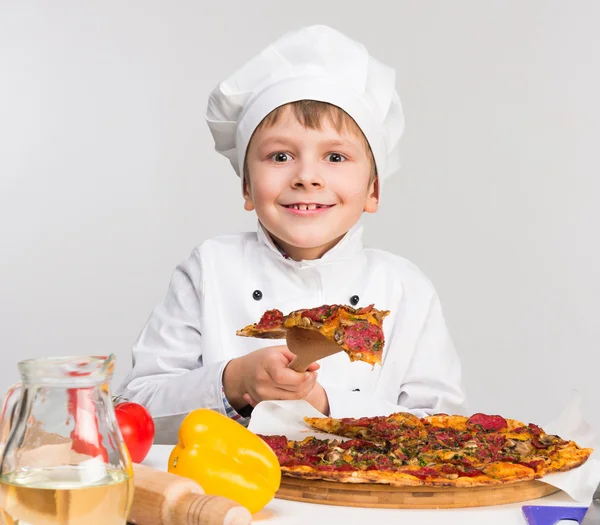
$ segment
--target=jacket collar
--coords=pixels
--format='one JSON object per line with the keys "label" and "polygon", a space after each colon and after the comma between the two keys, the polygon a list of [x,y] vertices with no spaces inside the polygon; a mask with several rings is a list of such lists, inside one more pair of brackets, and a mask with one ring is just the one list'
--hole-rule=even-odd
{"label": "jacket collar", "polygon": [[295,261],[286,257],[275,244],[263,225],[258,220],[257,229],[258,242],[267,248],[272,255],[278,258],[284,263],[297,268],[312,267],[335,263],[352,258],[360,252],[363,248],[362,238],[363,230],[362,226],[359,221],[352,227],[336,245],[323,255],[320,259]]}

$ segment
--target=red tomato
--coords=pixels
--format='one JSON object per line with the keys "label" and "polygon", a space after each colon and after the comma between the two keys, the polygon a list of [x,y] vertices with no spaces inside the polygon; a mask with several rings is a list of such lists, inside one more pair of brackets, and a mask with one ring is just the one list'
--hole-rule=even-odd
{"label": "red tomato", "polygon": [[132,402],[124,402],[115,405],[115,412],[122,436],[129,451],[131,458],[134,463],[141,463],[148,453],[153,443],[155,433],[155,429],[153,420],[146,408],[139,404]]}

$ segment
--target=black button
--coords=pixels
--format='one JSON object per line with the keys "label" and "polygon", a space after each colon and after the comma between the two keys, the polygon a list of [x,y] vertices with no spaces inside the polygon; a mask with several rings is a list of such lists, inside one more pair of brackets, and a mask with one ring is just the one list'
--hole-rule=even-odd
{"label": "black button", "polygon": [[356,306],[359,302],[360,299],[358,295],[354,295],[350,298],[350,302],[352,306]]}
{"label": "black button", "polygon": [[261,291],[259,290],[255,290],[253,293],[253,298],[258,301],[262,299],[263,295]]}

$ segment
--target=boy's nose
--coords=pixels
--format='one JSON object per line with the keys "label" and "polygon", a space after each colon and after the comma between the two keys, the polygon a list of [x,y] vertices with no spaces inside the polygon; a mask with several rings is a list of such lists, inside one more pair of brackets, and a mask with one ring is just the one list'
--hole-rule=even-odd
{"label": "boy's nose", "polygon": [[318,174],[318,170],[314,167],[305,166],[298,170],[293,179],[292,183],[293,187],[298,188],[304,187],[307,188],[318,188],[324,186],[324,179]]}

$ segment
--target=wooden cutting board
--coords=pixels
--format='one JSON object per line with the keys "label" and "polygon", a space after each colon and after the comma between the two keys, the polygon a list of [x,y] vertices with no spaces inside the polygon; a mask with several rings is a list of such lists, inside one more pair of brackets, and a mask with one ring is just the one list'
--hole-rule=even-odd
{"label": "wooden cutting board", "polygon": [[365,484],[348,484],[326,481],[297,479],[283,476],[280,488],[275,497],[280,499],[331,505],[361,507],[422,509],[441,508],[459,508],[496,505],[526,501],[541,498],[559,491],[560,489],[537,480],[514,483],[501,486],[462,488],[432,487],[394,487],[387,485]]}

